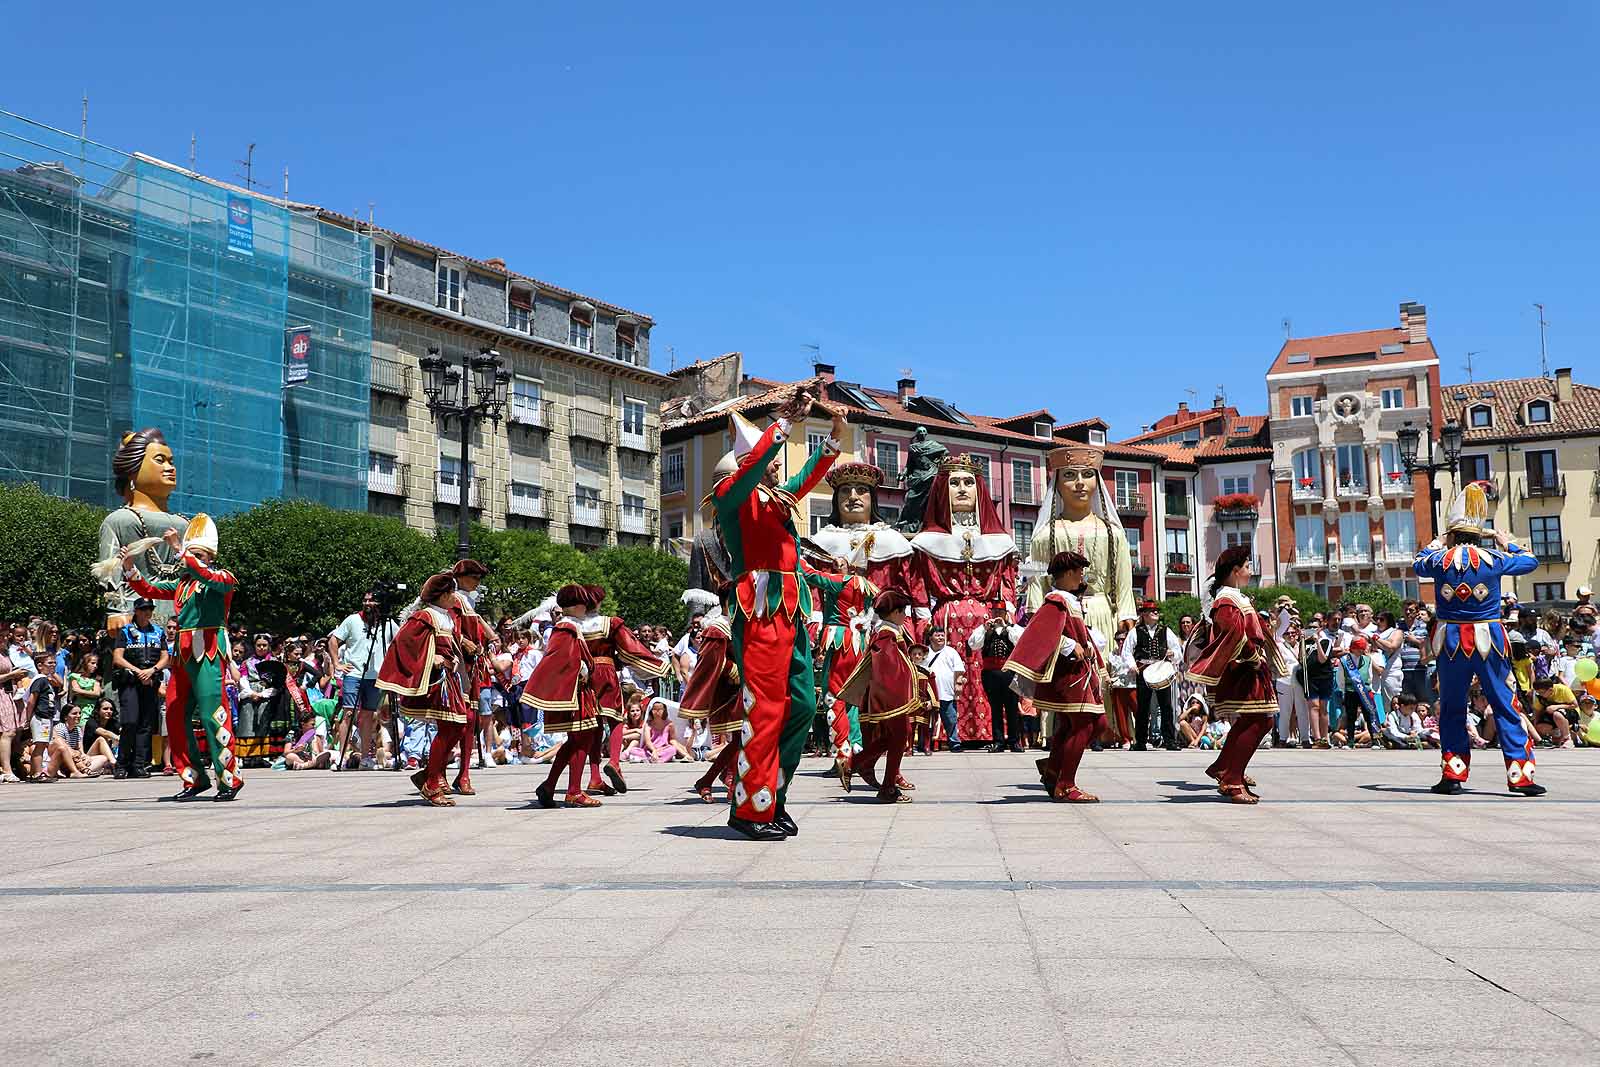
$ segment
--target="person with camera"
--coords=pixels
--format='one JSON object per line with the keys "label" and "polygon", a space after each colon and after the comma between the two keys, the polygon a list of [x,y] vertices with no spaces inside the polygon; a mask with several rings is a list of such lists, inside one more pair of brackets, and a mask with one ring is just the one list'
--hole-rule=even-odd
{"label": "person with camera", "polygon": [[361,610],[346,617],[327,639],[328,656],[335,665],[341,680],[340,697],[340,725],[334,758],[335,766],[343,766],[344,747],[348,742],[352,714],[356,721],[363,753],[360,763],[361,770],[375,769],[375,747],[379,731],[376,713],[381,705],[382,693],[377,684],[378,673],[398,627],[386,605],[390,595],[387,588],[380,586],[364,594]]}
{"label": "person with camera", "polygon": [[994,605],[991,616],[970,634],[967,641],[969,649],[979,653],[981,658],[980,680],[990,709],[992,742],[985,750],[991,752],[1024,752],[1020,706],[1017,695],[1011,687],[1012,676],[1005,666],[1023,633],[1023,628],[1012,621],[1002,605]]}
{"label": "person with camera", "polygon": [[158,730],[163,703],[162,690],[163,672],[170,664],[165,629],[154,621],[154,602],[141,596],[134,602],[132,620],[115,630],[112,660],[115,669],[113,680],[118,702],[121,737],[114,777],[118,779],[150,777],[153,738]]}

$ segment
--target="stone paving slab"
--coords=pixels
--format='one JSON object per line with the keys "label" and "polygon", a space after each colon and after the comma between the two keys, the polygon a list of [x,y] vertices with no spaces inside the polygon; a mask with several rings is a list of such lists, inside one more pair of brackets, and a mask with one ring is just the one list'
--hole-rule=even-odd
{"label": "stone paving slab", "polygon": [[1436,762],[1425,753],[1262,752],[1251,766],[1266,800],[1254,809],[1223,804],[1202,778],[1200,753],[1089,753],[1081,781],[1105,800],[1094,808],[1048,804],[1027,755],[972,753],[907,760],[916,802],[891,807],[841,793],[821,760],[806,761],[790,802],[802,834],[779,845],[754,845],[730,834],[724,806],[699,804],[685,788],[701,767],[631,767],[632,790],[594,811],[543,811],[529,805],[537,771],[502,767],[473,775],[480,794],[449,811],[426,808],[398,774],[253,774],[236,805],[163,803],[171,780],[0,787],[8,843],[0,862],[0,984],[16,1019],[51,1019],[62,1003],[107,1005],[101,1025],[58,1041],[41,1025],[14,1029],[7,1048],[16,1064],[612,1063],[626,1065],[882,1065],[1233,1062],[1358,1065],[1594,1064],[1600,1053],[1600,854],[1591,845],[1600,803],[1600,757],[1582,750],[1539,753],[1545,799],[1510,797],[1487,761],[1467,796],[1433,797]]}

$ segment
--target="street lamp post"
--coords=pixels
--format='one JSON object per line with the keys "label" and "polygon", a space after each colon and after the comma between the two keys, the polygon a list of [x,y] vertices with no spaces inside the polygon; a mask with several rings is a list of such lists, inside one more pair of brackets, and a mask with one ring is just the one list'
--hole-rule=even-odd
{"label": "street lamp post", "polygon": [[1463,441],[1463,432],[1459,423],[1453,418],[1446,421],[1441,430],[1438,444],[1445,457],[1441,460],[1436,459],[1435,443],[1430,435],[1428,442],[1428,457],[1426,462],[1419,462],[1417,456],[1423,432],[1408,419],[1397,432],[1402,465],[1409,478],[1420,471],[1428,474],[1430,481],[1429,491],[1433,538],[1438,536],[1440,492],[1435,476],[1440,472],[1457,469]]}
{"label": "street lamp post", "polygon": [[463,352],[461,366],[453,366],[441,356],[438,346],[430,346],[426,357],[419,361],[428,409],[438,423],[442,434],[453,418],[458,422],[461,437],[460,444],[458,482],[458,516],[457,559],[465,559],[470,555],[469,510],[472,481],[469,459],[472,433],[478,421],[488,420],[497,426],[506,401],[510,376],[499,353],[485,346],[471,359]]}

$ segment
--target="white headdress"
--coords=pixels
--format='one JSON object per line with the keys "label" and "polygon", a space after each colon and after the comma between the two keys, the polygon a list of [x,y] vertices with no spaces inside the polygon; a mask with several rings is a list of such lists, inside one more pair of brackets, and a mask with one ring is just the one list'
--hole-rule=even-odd
{"label": "white headdress", "polygon": [[203,512],[195,515],[186,528],[182,544],[182,551],[187,552],[193,548],[204,549],[215,555],[218,549],[218,533],[215,524],[209,516]]}

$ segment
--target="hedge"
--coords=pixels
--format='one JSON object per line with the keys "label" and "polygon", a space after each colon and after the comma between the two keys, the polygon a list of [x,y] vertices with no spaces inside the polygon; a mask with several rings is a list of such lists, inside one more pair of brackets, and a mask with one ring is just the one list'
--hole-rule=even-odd
{"label": "hedge", "polygon": [[103,509],[47,494],[34,484],[0,484],[0,591],[0,619],[24,621],[37,614],[72,629],[103,624],[105,603],[102,588],[90,577],[89,568],[98,556],[99,526],[106,513]]}

